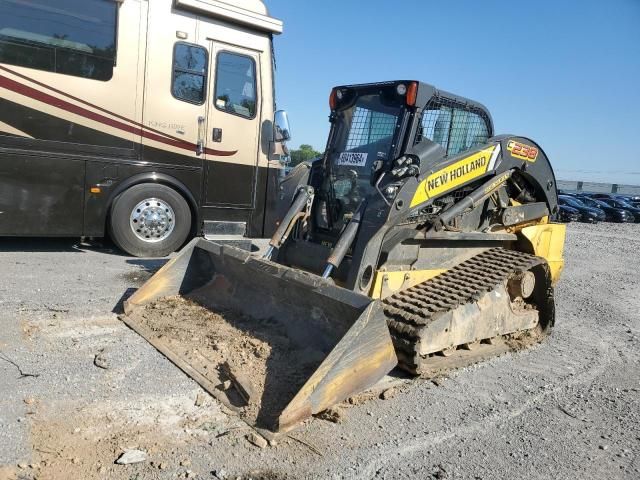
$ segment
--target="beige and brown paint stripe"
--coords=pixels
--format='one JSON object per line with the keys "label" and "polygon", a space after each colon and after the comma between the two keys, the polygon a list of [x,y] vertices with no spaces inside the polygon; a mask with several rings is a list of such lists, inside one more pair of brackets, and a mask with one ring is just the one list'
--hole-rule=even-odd
{"label": "beige and brown paint stripe", "polygon": [[33,137],[22,131],[8,124],[1,121],[0,122],[0,135],[4,134],[8,134],[14,136],[26,138],[33,138]]}
{"label": "beige and brown paint stripe", "polygon": [[[196,150],[196,145],[146,126],[64,92],[54,88],[0,65],[0,87],[29,98],[77,115],[124,132],[135,134],[143,138],[155,141],[178,149],[192,152]],[[238,151],[225,151],[206,148],[205,153],[209,155],[221,157],[234,156]],[[3,75],[2,70],[33,85],[31,86]],[[45,89],[65,98],[57,97],[44,91]],[[63,98],[75,101],[81,105],[67,101]]]}

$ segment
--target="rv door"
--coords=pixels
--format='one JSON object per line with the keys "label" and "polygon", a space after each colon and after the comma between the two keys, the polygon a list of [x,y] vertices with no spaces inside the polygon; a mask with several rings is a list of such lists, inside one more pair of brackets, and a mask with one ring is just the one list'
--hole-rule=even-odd
{"label": "rv door", "polygon": [[207,106],[207,85],[211,74],[209,62],[210,52],[207,45],[196,41],[196,19],[172,13],[168,7],[168,2],[149,2],[147,53],[143,119],[145,128],[150,132],[143,140],[144,146],[143,158],[148,161],[196,169],[201,169],[204,158],[204,131]]}
{"label": "rv door", "polygon": [[254,203],[258,156],[261,98],[260,77],[259,73],[260,57],[258,52],[216,42],[211,42],[211,79],[206,132],[205,191],[205,206],[215,207],[252,208]]}

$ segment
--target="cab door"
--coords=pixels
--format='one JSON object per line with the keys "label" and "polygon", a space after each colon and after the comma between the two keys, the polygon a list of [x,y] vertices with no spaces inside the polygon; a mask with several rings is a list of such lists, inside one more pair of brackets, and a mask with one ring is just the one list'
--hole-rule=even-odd
{"label": "cab door", "polygon": [[255,51],[212,41],[210,48],[211,80],[207,120],[204,201],[205,207],[222,207],[248,209],[254,207],[261,111],[260,53]]}

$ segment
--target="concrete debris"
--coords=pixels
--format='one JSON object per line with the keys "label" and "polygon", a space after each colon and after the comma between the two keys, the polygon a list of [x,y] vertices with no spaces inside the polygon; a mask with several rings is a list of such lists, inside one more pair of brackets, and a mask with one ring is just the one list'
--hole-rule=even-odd
{"label": "concrete debris", "polygon": [[442,465],[438,465],[435,469],[431,474],[431,478],[435,479],[436,480],[443,480],[447,478],[448,478],[447,472],[443,467]]}
{"label": "concrete debris", "polygon": [[105,370],[110,368],[110,365],[108,360],[103,351],[99,353],[94,356],[94,365],[100,368]]}
{"label": "concrete debris", "polygon": [[204,404],[206,400],[206,396],[204,393],[200,392],[197,395],[195,402],[195,406],[200,407]]}
{"label": "concrete debris", "polygon": [[211,472],[214,477],[220,480],[224,480],[227,478],[227,474],[226,470],[222,469],[218,469],[220,470],[215,470]]}
{"label": "concrete debris", "polygon": [[265,439],[261,436],[254,432],[252,432],[246,437],[249,442],[258,447],[262,449],[266,448],[268,444],[267,440]]}
{"label": "concrete debris", "polygon": [[126,449],[122,455],[117,459],[115,463],[121,465],[125,465],[144,462],[147,458],[147,455],[145,451],[134,449]]}
{"label": "concrete debris", "polygon": [[390,388],[383,391],[380,396],[381,399],[386,400],[390,399],[394,397],[396,393],[396,389],[394,388]]}

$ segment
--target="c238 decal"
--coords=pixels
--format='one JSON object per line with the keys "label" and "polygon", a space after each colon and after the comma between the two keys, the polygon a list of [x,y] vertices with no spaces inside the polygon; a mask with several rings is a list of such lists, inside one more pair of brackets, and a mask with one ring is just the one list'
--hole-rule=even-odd
{"label": "c238 decal", "polygon": [[496,144],[465,158],[431,174],[420,182],[412,200],[410,206],[412,208],[436,196],[443,194],[483,175],[489,171],[491,164],[496,159],[494,153],[498,153]]}
{"label": "c238 decal", "polygon": [[538,148],[512,140],[508,142],[507,148],[512,156],[516,158],[522,159],[531,162],[535,162],[539,153]]}

